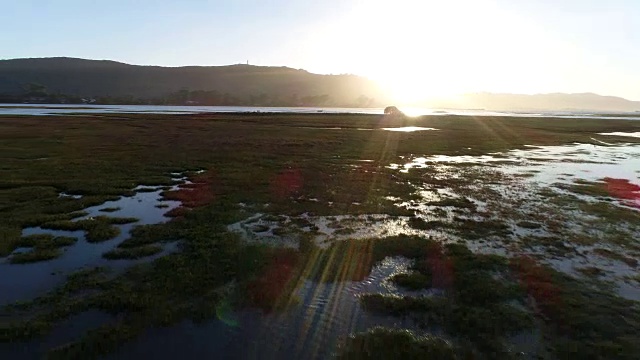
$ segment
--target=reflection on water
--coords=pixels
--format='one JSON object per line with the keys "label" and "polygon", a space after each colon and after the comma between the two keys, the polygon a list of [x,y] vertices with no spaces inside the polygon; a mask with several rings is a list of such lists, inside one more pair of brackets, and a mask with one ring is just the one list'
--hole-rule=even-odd
{"label": "reflection on water", "polygon": [[439,130],[434,128],[420,127],[412,126],[408,126],[406,127],[401,127],[383,128],[383,130],[399,132],[411,132],[422,131],[435,130]]}
{"label": "reflection on water", "polygon": [[301,284],[297,294],[299,302],[287,311],[266,314],[258,310],[244,310],[226,316],[234,318],[232,323],[226,319],[209,321],[199,325],[188,321],[169,328],[148,330],[141,338],[123,346],[108,359],[138,359],[140,354],[150,358],[166,358],[286,359],[326,359],[331,358],[339,341],[352,333],[366,330],[377,325],[395,328],[417,328],[413,321],[387,316],[379,316],[364,312],[358,300],[358,295],[367,293],[400,294],[400,290],[387,280],[392,276],[406,271],[410,261],[404,258],[386,258],[375,267],[367,278],[359,282],[321,283],[306,281]]}
{"label": "reflection on water", "polygon": [[60,198],[64,198],[81,199],[82,197],[82,195],[75,195],[69,194],[63,192],[59,193],[59,195]]}
{"label": "reflection on water", "polygon": [[416,157],[404,164],[391,164],[388,168],[407,172],[413,168],[436,168],[442,164],[484,164],[496,166],[508,173],[515,174],[530,173],[529,181],[540,182],[549,185],[559,182],[568,182],[566,178],[571,177],[571,182],[577,178],[589,181],[596,181],[605,178],[627,179],[633,182],[637,182],[639,177],[637,171],[640,167],[640,146],[628,144],[612,146],[603,146],[577,143],[572,145],[560,146],[530,146],[526,149],[478,156],[459,156],[437,155],[426,157]]}
{"label": "reflection on water", "polygon": [[636,137],[640,138],[640,132],[614,132],[610,133],[599,133],[599,135],[615,136],[632,137]]}
{"label": "reflection on water", "polygon": [[[451,198],[466,198],[476,205],[474,211],[463,215],[467,218],[481,221],[494,220],[506,224],[512,234],[502,238],[483,238],[478,241],[464,241],[470,248],[478,252],[495,253],[508,256],[526,253],[564,273],[579,277],[584,276],[577,270],[595,266],[602,271],[601,279],[611,282],[619,295],[632,300],[640,300],[640,283],[629,279],[636,277],[640,253],[633,250],[636,245],[633,240],[640,236],[640,225],[633,222],[633,212],[640,210],[640,144],[605,145],[575,144],[563,146],[532,146],[522,149],[482,156],[434,156],[410,158],[403,164],[391,164],[389,168],[406,173],[416,169],[426,169],[431,177],[438,180],[473,179],[466,189],[458,187],[444,188],[453,192],[447,195]],[[421,202],[433,201],[434,191],[429,191]],[[429,206],[413,207],[420,212],[429,212]],[[482,174],[488,175],[484,181]],[[455,226],[455,221],[448,224]]]}
{"label": "reflection on water", "polygon": [[423,168],[432,167],[436,168],[440,166],[439,164],[445,164],[449,163],[458,164],[463,164],[467,163],[472,164],[480,164],[494,162],[514,162],[518,160],[493,156],[489,155],[475,156],[459,155],[461,156],[436,155],[428,157],[421,157],[413,158],[410,162],[403,164],[391,164],[387,167],[393,170],[400,170],[400,172],[406,173],[413,168]]}
{"label": "reflection on water", "polygon": [[[522,172],[536,170],[530,180],[547,184],[551,184],[559,182],[573,182],[574,177],[589,181],[597,181],[605,178],[626,179],[637,183],[639,179],[636,169],[640,169],[640,146],[636,145],[603,146],[588,144],[574,144],[565,146],[538,146],[525,150],[511,150],[508,155],[517,160],[522,161],[522,165],[508,166],[504,170],[511,172]],[[565,180],[567,176],[572,177],[571,181]]]}
{"label": "reflection on water", "polygon": [[[131,196],[126,196],[114,201],[108,201],[102,204],[84,209],[88,215],[74,219],[74,221],[100,216],[119,217],[132,217],[140,220],[132,224],[114,225],[120,229],[120,234],[113,239],[104,242],[92,243],[86,241],[84,231],[72,231],[52,230],[35,227],[23,229],[22,235],[47,234],[72,237],[79,239],[76,243],[63,249],[63,253],[60,257],[47,261],[23,264],[11,264],[8,256],[0,260],[0,306],[11,302],[27,300],[51,290],[64,282],[67,276],[72,273],[87,267],[105,266],[119,270],[137,263],[145,262],[166,254],[175,249],[175,244],[168,244],[163,252],[147,258],[135,260],[108,260],[101,257],[104,253],[112,249],[129,237],[131,229],[139,225],[160,223],[170,220],[164,214],[180,205],[180,201],[167,201],[162,199],[160,187],[154,187],[154,191],[139,192]],[[118,209],[108,213],[101,211],[106,208]],[[155,206],[161,203],[165,205],[161,209]],[[173,180],[183,180],[183,178],[177,178]],[[17,253],[24,249],[16,249]],[[140,190],[140,186],[133,190]],[[176,184],[173,189],[178,189]]]}

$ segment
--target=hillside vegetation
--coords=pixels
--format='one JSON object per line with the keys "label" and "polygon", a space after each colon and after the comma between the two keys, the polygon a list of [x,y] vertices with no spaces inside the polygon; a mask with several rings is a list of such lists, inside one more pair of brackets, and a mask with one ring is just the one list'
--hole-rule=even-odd
{"label": "hillside vegetation", "polygon": [[78,98],[93,99],[100,103],[141,103],[164,104],[285,106],[371,106],[381,99],[380,90],[371,80],[353,75],[320,75],[286,67],[272,67],[245,65],[168,67],[131,65],[112,61],[104,61],[69,58],[43,58],[39,59],[17,59],[0,61],[0,94],[7,100],[21,100],[29,102],[78,102]]}

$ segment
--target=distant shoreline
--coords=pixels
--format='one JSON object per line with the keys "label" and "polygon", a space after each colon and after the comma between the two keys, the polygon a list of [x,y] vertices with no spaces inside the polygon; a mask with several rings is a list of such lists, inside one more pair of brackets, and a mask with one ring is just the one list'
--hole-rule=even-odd
{"label": "distant shoreline", "polygon": [[[385,112],[383,108],[331,107],[264,107],[240,106],[156,105],[105,105],[43,104],[0,104],[0,116],[51,116],[105,114],[161,114],[178,115],[215,114],[319,114],[344,114],[381,115]],[[565,110],[557,111],[498,111],[482,110],[405,107],[398,107],[410,117],[423,116],[472,116],[479,117],[552,118],[617,119],[640,120],[640,113],[632,112],[608,112],[574,111]]]}

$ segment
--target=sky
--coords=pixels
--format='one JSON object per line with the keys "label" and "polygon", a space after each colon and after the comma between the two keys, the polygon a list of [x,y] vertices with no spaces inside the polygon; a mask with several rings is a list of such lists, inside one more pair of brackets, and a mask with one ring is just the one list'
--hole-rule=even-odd
{"label": "sky", "polygon": [[640,0],[282,0],[244,0],[222,1],[192,0],[83,1],[69,0],[0,0],[0,58],[69,56],[92,59],[108,59],[133,64],[172,66],[195,65],[224,65],[249,62],[254,65],[287,66],[325,74],[357,74],[376,80],[397,99],[409,101],[472,92],[517,93],[592,92],[640,101]]}

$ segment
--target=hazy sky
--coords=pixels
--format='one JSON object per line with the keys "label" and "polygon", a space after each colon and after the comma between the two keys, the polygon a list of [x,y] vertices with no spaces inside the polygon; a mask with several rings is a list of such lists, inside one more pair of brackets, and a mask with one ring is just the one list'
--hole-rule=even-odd
{"label": "hazy sky", "polygon": [[121,0],[99,1],[54,0],[3,0],[0,15],[0,58],[64,56],[115,60],[129,63],[173,66],[190,65],[221,65],[244,62],[259,65],[284,65],[320,73],[354,73],[378,80],[401,99],[479,91],[521,93],[562,92],[594,92],[640,100],[640,0],[270,0],[207,1],[203,0]]}

